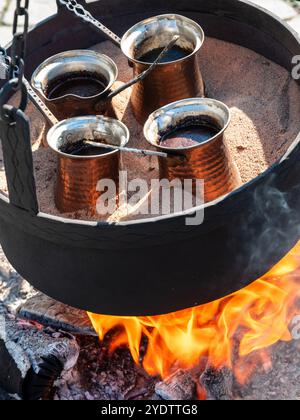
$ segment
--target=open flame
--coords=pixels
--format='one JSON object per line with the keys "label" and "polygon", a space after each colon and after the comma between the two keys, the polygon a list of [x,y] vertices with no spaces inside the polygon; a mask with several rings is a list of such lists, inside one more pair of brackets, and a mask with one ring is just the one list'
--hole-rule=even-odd
{"label": "open flame", "polygon": [[[110,345],[110,352],[123,345],[128,346],[135,362],[142,365],[145,370],[151,375],[160,375],[163,379],[179,368],[190,369],[197,367],[201,360],[206,360],[209,365],[217,369],[227,367],[233,370],[236,377],[241,383],[245,383],[259,363],[265,366],[271,365],[268,351],[270,347],[279,341],[290,341],[292,337],[289,327],[291,321],[296,314],[296,302],[299,297],[300,271],[300,241],[291,252],[268,273],[247,287],[238,292],[214,302],[201,306],[162,316],[148,317],[118,317],[98,315],[89,313],[90,320],[102,341],[106,334],[115,329]],[[141,341],[144,335],[148,341],[146,353],[142,358],[140,349]]]}

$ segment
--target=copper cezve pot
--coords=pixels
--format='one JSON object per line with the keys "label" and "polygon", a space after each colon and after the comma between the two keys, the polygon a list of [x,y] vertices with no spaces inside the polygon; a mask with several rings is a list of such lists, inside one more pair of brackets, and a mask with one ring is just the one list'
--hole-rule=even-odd
{"label": "copper cezve pot", "polygon": [[[111,88],[118,76],[118,70],[115,62],[105,55],[87,50],[74,50],[57,54],[44,61],[34,72],[32,76],[31,83],[32,87],[39,95],[58,120],[86,115],[93,115],[102,114],[114,116],[110,100],[107,103],[105,111],[99,107],[104,97],[109,94]],[[77,87],[76,93],[67,93],[63,90],[59,91],[59,86],[67,81],[69,76],[70,83],[76,84],[76,80],[81,79],[82,86]],[[91,89],[92,85],[89,85],[91,78],[96,85]],[[56,88],[56,95],[52,94]],[[83,84],[86,79],[87,85]]]}
{"label": "copper cezve pot", "polygon": [[77,117],[62,121],[51,128],[47,136],[47,140],[50,147],[58,156],[57,180],[55,194],[55,204],[59,211],[63,213],[73,212],[81,210],[86,210],[93,214],[96,214],[96,209],[97,201],[101,194],[97,189],[97,185],[100,180],[107,179],[114,181],[117,187],[119,176],[120,154],[118,150],[107,151],[99,148],[99,155],[83,156],[67,154],[64,150],[66,145],[73,144],[83,139],[97,141],[117,146],[126,146],[129,140],[129,132],[126,126],[120,121],[110,118],[102,116],[87,116],[85,117]]}
{"label": "copper cezve pot", "polygon": [[[180,101],[170,104],[154,112],[149,118],[144,127],[144,134],[148,142],[158,150],[168,152],[169,156],[165,158],[159,158],[160,178],[171,180],[178,179],[182,181],[187,180],[204,180],[204,202],[210,202],[226,194],[241,185],[240,177],[234,162],[230,158],[224,139],[224,134],[230,122],[230,109],[224,104],[216,100],[204,98],[194,98]],[[162,140],[170,133],[176,133],[176,129],[185,128],[198,126],[205,127],[215,126],[215,135],[203,141],[187,147],[165,147]],[[172,156],[174,152],[185,158],[181,161],[178,160],[178,156]]]}
{"label": "copper cezve pot", "polygon": [[[152,52],[158,51],[162,48],[176,35],[181,36],[176,44],[177,52],[173,51],[171,55],[161,62],[147,78],[133,86],[131,100],[133,111],[138,122],[143,124],[151,113],[157,109],[172,102],[191,97],[204,97],[204,85],[198,63],[197,55],[204,41],[204,33],[201,27],[195,22],[183,16],[172,14],[166,14],[147,19],[137,24],[124,34],[121,41],[121,49],[128,59],[130,64],[133,68],[134,75],[141,73],[149,66],[153,59],[149,59]],[[180,52],[185,52],[185,56],[181,58]]]}

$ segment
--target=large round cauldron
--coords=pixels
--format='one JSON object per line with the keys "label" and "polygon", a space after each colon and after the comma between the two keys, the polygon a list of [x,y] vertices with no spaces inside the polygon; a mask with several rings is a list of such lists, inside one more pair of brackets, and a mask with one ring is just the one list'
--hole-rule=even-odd
{"label": "large round cauldron", "polygon": [[[186,216],[182,214],[142,221],[113,224],[76,221],[57,218],[44,214],[34,214],[12,205],[5,196],[0,195],[0,241],[9,260],[19,273],[34,286],[48,295],[67,304],[97,313],[116,315],[150,315],[166,313],[212,301],[244,287],[266,272],[287,253],[299,239],[300,205],[300,135],[286,154],[279,162],[253,181],[227,196],[206,205],[204,224],[197,226],[186,225]],[[113,30],[121,35],[136,22],[154,15],[173,12],[190,17],[201,24],[207,35],[247,47],[290,70],[292,57],[300,52],[299,40],[295,34],[271,14],[245,1],[229,0],[130,0],[100,0],[85,5],[91,12]],[[61,9],[58,14],[43,22],[29,34],[26,62],[28,79],[36,66],[49,56],[65,50],[86,48],[99,42],[99,35]]]}

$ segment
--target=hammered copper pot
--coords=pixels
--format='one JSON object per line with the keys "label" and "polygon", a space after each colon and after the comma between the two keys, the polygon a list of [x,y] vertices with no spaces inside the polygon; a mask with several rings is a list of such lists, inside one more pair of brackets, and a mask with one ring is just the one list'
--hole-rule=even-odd
{"label": "hammered copper pot", "polygon": [[47,136],[48,143],[50,147],[58,156],[57,176],[55,195],[55,204],[59,211],[63,213],[74,212],[81,210],[87,210],[92,214],[96,214],[96,209],[97,201],[101,194],[97,189],[97,185],[100,180],[106,179],[113,180],[118,187],[120,158],[120,152],[116,150],[102,154],[90,156],[82,156],[66,154],[60,149],[67,144],[74,143],[83,139],[104,140],[109,144],[120,146],[125,146],[129,140],[129,132],[126,126],[120,121],[110,118],[102,116],[87,116],[68,119],[63,121],[52,127]]}
{"label": "hammered copper pot", "polygon": [[[107,101],[105,109],[102,106],[102,100],[109,92],[118,75],[118,70],[116,64],[106,55],[87,50],[74,50],[57,54],[47,59],[37,67],[32,76],[31,81],[32,86],[47,106],[53,113],[58,120],[80,116],[104,114],[111,117],[115,116],[111,101]],[[104,83],[105,88],[97,94],[92,96],[80,96],[76,94],[68,94],[60,96],[56,98],[49,98],[48,91],[50,86],[58,80],[69,74],[71,78],[77,75],[88,74],[93,75]]]}
{"label": "hammered copper pot", "polygon": [[[171,180],[178,179],[182,181],[187,180],[204,180],[204,202],[212,201],[230,192],[241,184],[238,172],[234,163],[231,159],[224,141],[224,134],[230,122],[230,109],[224,104],[216,100],[204,98],[195,98],[180,101],[168,105],[158,110],[151,115],[145,125],[144,129],[144,133],[147,140],[151,145],[162,151],[166,151],[170,154],[168,158],[159,158],[160,178]],[[183,126],[188,126],[189,122],[192,125],[212,124],[219,129],[216,135],[205,141],[194,146],[179,148],[172,148],[161,145],[161,140],[163,136]],[[185,159],[180,161],[178,158],[178,153]]]}
{"label": "hammered copper pot", "polygon": [[204,85],[197,58],[198,53],[204,41],[204,33],[201,27],[194,21],[185,17],[175,14],[166,14],[147,19],[133,26],[122,38],[121,47],[133,68],[133,72],[135,76],[141,73],[150,66],[151,63],[141,61],[140,57],[151,51],[165,47],[175,35],[181,36],[176,45],[191,52],[185,57],[172,62],[160,63],[146,79],[133,86],[131,98],[131,102],[134,114],[138,122],[144,124],[150,114],[157,109],[172,102],[191,97],[204,97]]}

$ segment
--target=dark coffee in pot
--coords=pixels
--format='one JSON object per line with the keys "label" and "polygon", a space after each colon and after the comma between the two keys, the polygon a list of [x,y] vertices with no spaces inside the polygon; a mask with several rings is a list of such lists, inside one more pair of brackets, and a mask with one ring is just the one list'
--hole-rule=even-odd
{"label": "dark coffee in pot", "polygon": [[50,100],[59,98],[68,95],[76,95],[82,97],[90,97],[98,95],[105,90],[107,86],[107,82],[103,79],[101,79],[92,74],[88,73],[80,73],[75,74],[68,74],[55,80],[48,86],[47,90],[46,95]]}

